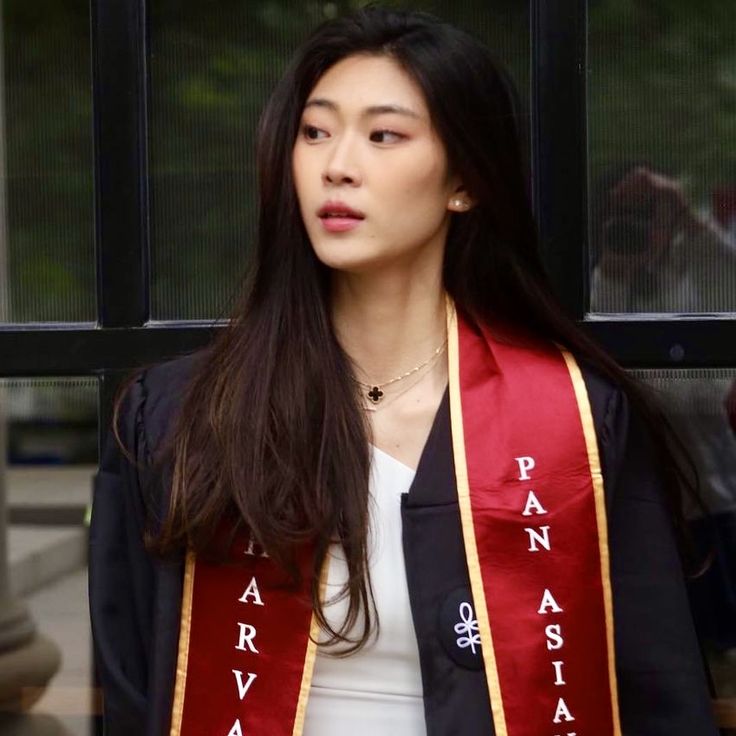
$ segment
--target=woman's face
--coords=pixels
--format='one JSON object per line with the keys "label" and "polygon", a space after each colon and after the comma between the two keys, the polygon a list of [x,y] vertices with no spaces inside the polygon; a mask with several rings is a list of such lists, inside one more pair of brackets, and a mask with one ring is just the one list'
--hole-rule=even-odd
{"label": "woman's face", "polygon": [[322,76],[307,99],[293,151],[293,174],[302,217],[316,255],[327,267],[348,272],[364,272],[401,263],[410,264],[429,251],[442,255],[449,222],[449,210],[466,208],[455,203],[459,180],[449,175],[445,147],[431,125],[429,111],[420,88],[394,60],[385,56],[356,55],[339,61]]}

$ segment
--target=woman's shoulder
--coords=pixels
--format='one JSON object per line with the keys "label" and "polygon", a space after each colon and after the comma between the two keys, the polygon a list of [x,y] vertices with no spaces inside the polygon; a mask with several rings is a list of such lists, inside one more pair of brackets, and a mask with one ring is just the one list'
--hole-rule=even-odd
{"label": "woman's shoulder", "polygon": [[120,428],[129,436],[135,436],[138,441],[143,440],[149,453],[154,452],[162,443],[167,431],[174,426],[178,414],[182,407],[188,386],[205,357],[204,350],[195,352],[138,369],[125,390],[121,407]]}
{"label": "woman's shoulder", "polygon": [[627,411],[627,404],[625,392],[621,385],[614,380],[602,374],[599,370],[580,361],[579,366],[584,380],[596,428],[603,430],[609,430],[614,427],[610,426],[617,416]]}
{"label": "woman's shoulder", "polygon": [[665,414],[658,398],[644,385],[640,386],[641,394],[637,397],[629,395],[624,387],[593,369],[580,365],[585,380],[598,442],[601,467],[609,485],[613,486],[626,476],[626,493],[638,495],[652,501],[657,494],[649,487],[652,478],[661,476],[662,451],[661,446],[663,436],[659,439],[655,435],[654,417]]}
{"label": "woman's shoulder", "polygon": [[205,359],[205,351],[201,350],[196,352],[184,355],[152,365],[142,371],[141,380],[147,394],[147,409],[151,417],[161,416],[166,417],[175,412],[180,406],[189,383]]}
{"label": "woman's shoulder", "polygon": [[624,457],[630,430],[630,408],[625,391],[621,385],[598,370],[584,363],[580,363],[580,369],[585,382],[592,416],[598,442],[601,463],[604,474],[611,476],[615,474]]}

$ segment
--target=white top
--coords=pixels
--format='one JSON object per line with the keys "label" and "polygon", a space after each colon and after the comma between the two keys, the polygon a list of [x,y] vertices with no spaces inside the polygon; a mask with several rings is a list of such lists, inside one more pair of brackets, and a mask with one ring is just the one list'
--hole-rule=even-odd
{"label": "white top", "polygon": [[[357,653],[344,658],[329,656],[318,647],[303,736],[426,736],[419,657],[410,608],[402,545],[400,496],[408,491],[415,474],[413,470],[377,448],[372,447],[370,486],[371,500],[371,529],[369,535],[369,568],[380,625],[380,634]],[[342,549],[335,545],[330,556],[325,597],[327,601],[338,592],[347,575]],[[326,606],[326,617],[335,629],[344,619],[348,602],[344,600]]]}

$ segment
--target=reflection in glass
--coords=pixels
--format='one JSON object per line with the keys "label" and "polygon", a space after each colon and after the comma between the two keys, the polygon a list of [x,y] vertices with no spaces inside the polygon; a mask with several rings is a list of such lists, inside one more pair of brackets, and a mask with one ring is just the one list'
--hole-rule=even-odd
{"label": "reflection in glass", "polygon": [[[97,457],[97,381],[90,378],[61,378],[57,379],[0,379],[0,434],[6,435],[5,450],[0,457],[0,487],[5,489],[0,502],[6,508],[8,524],[0,527],[0,535],[7,544],[6,571],[0,571],[0,579],[7,579],[11,597],[24,605],[28,622],[39,632],[35,641],[42,648],[23,655],[32,673],[49,664],[49,651],[57,657],[52,678],[46,685],[43,678],[28,675],[13,714],[0,715],[0,731],[33,727],[32,733],[61,733],[77,736],[88,736],[94,704],[92,687],[91,640],[87,598],[87,533],[85,522]],[[19,640],[17,647],[30,646],[26,640]],[[0,590],[0,620],[4,599]]]}
{"label": "reflection in glass", "polygon": [[693,538],[701,558],[713,557],[707,569],[689,582],[692,608],[698,632],[707,654],[721,710],[736,728],[736,370],[705,369],[701,370],[665,370],[637,372],[658,394],[696,467],[708,514],[692,505],[687,511]]}
{"label": "reflection in glass", "polygon": [[[289,0],[238,2],[215,0],[206,4],[192,0],[157,0],[151,3],[151,71],[152,279],[152,312],[155,319],[211,319],[227,310],[255,230],[254,134],[260,110],[294,49],[318,23],[367,2],[296,2]],[[473,32],[488,43],[509,66],[525,98],[528,87],[528,4],[510,0],[460,0],[451,4],[430,0],[392,4],[432,12]]]}
{"label": "reflection in glass", "polygon": [[589,125],[591,312],[668,312],[691,313],[736,311],[736,149],[733,145],[733,106],[736,101],[733,50],[736,46],[736,27],[728,3],[621,3],[616,0],[602,0],[590,4],[588,94]]}
{"label": "reflection in glass", "polygon": [[2,3],[2,40],[3,68],[0,77],[0,119],[4,119],[5,130],[0,129],[0,267],[10,270],[9,314],[2,317],[13,322],[46,321],[91,321],[95,319],[92,115],[89,2],[79,0],[60,3],[28,3],[23,0],[7,0]]}

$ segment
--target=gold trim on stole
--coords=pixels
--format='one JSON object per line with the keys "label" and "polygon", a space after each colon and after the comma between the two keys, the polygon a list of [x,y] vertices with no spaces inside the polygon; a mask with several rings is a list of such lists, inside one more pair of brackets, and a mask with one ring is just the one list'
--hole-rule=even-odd
{"label": "gold trim on stole", "polygon": [[608,664],[614,735],[621,736],[615,659],[614,626],[611,582],[610,577],[610,559],[608,541],[608,530],[603,477],[601,467],[596,433],[587,389],[579,367],[575,359],[568,351],[560,348],[570,375],[577,402],[585,439],[589,465],[594,492],[601,570],[601,575],[604,605],[608,654]]}
{"label": "gold trim on stole", "polygon": [[[313,611],[310,625],[309,638],[305,655],[302,678],[297,704],[292,736],[301,736],[304,728],[307,705],[313,678],[314,667],[317,651],[317,642],[321,627]],[[325,559],[320,575],[320,600],[324,601],[329,563]]]}
{"label": "gold trim on stole", "polygon": [[185,571],[184,576],[178,653],[174,697],[172,709],[172,719],[170,736],[180,736],[182,726],[187,674],[191,627],[195,567],[195,553],[190,549],[186,556]]}
{"label": "gold trim on stole", "polygon": [[451,430],[458,498],[466,556],[472,592],[481,641],[484,664],[496,736],[504,736],[508,734],[492,635],[473,524],[465,447],[460,387],[459,360],[459,338],[456,309],[448,298],[447,307],[448,365]]}
{"label": "gold trim on stole", "polygon": [[301,736],[305,723],[306,711],[312,680],[314,665],[317,651],[316,638],[320,629],[318,622],[313,612],[310,625],[309,640],[307,646],[303,668],[302,680],[299,693],[292,736]]}

